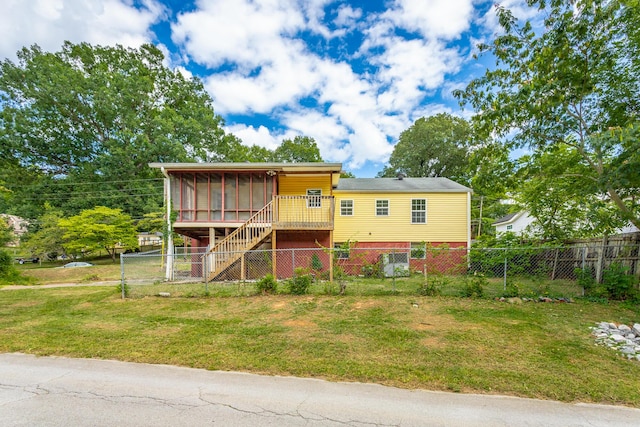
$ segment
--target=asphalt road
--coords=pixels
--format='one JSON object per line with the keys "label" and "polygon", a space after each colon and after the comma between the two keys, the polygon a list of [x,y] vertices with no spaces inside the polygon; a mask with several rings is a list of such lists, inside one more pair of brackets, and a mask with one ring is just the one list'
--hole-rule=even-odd
{"label": "asphalt road", "polygon": [[113,361],[48,357],[39,358],[21,354],[0,354],[0,426],[326,426],[592,426],[640,426],[640,410],[613,406],[562,403],[509,397],[406,390],[362,383],[333,383],[322,380],[264,376],[240,373],[218,372],[159,365],[138,364]]}

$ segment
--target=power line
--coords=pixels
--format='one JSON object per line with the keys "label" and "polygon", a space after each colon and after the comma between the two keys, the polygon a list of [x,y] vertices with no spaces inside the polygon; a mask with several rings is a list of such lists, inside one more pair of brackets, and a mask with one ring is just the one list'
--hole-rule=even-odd
{"label": "power line", "polygon": [[5,183],[4,186],[14,188],[31,187],[54,186],[73,186],[86,185],[101,184],[124,183],[134,183],[138,182],[159,181],[164,181],[164,178],[151,178],[147,179],[120,180],[114,181],[94,181],[72,182],[65,183],[61,182],[50,183],[32,184],[20,184],[14,185]]}
{"label": "power line", "polygon": [[43,198],[47,200],[58,200],[81,197],[87,199],[113,198],[130,197],[157,196],[161,196],[165,193],[161,192],[156,193],[136,194],[128,194],[106,195],[89,196],[83,195],[76,196],[72,195],[65,196],[59,195],[55,195],[58,197],[48,197],[48,198],[40,196],[38,197],[25,198],[21,198],[21,200],[30,200],[28,201],[37,200],[42,200]]}

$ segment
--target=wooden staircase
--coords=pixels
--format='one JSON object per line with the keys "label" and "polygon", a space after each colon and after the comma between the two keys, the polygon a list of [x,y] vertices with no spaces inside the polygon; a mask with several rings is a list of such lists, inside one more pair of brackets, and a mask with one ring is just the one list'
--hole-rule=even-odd
{"label": "wooden staircase", "polygon": [[243,256],[245,252],[254,249],[270,235],[273,229],[274,201],[272,200],[243,224],[219,242],[205,254],[207,271],[204,274],[208,276],[208,280],[213,280],[231,266]]}

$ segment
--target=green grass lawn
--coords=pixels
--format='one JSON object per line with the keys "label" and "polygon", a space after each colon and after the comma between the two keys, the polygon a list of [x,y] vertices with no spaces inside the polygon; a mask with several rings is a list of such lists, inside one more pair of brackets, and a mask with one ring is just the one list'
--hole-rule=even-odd
{"label": "green grass lawn", "polygon": [[640,362],[626,360],[611,350],[594,344],[589,328],[599,321],[640,323],[639,308],[614,303],[600,304],[579,300],[575,304],[545,303],[508,304],[490,299],[417,296],[414,284],[369,281],[349,284],[345,296],[326,295],[323,283],[315,285],[312,295],[302,296],[282,295],[256,296],[250,284],[236,284],[211,288],[210,297],[186,298],[143,296],[123,300],[115,286],[16,290],[0,291],[0,351],[179,365],[199,368],[377,383],[400,387],[475,393],[503,394],[573,402],[577,401],[640,406]]}

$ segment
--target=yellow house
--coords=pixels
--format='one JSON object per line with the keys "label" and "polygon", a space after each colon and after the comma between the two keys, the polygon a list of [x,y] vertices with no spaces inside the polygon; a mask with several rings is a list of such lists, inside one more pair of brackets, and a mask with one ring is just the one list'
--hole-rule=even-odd
{"label": "yellow house", "polygon": [[[429,264],[431,271],[443,271],[460,267],[463,263],[464,251],[446,252],[446,256],[436,259],[426,251],[428,247],[445,246],[449,248],[470,247],[470,189],[447,178],[406,178],[401,175],[396,178],[367,178],[341,179],[334,191],[336,206],[334,245],[337,250],[349,248],[340,252],[341,265],[351,272],[356,272],[367,264],[374,264],[383,256],[392,256],[399,265],[404,265],[408,274],[409,269],[421,271]],[[357,255],[349,256],[349,251]]]}
{"label": "yellow house", "polygon": [[[192,247],[199,248],[205,253],[201,267],[205,276],[215,280],[235,267],[241,280],[247,277],[244,253],[259,248],[273,250],[270,261],[275,277],[288,277],[296,263],[285,269],[276,251],[297,248],[325,249],[317,255],[321,264],[332,272],[333,257],[328,255],[326,249],[345,244],[360,248],[402,248],[417,251],[428,243],[436,245],[445,243],[451,247],[467,247],[470,243],[470,189],[445,178],[340,178],[341,163],[152,163],[150,167],[159,168],[165,176],[166,205],[176,219],[170,225],[175,232],[191,238]],[[296,262],[309,264],[309,260],[299,258]]]}

